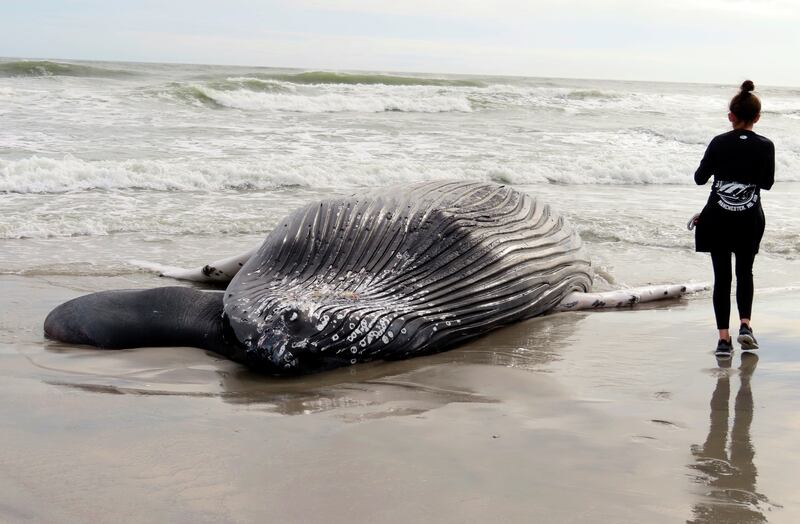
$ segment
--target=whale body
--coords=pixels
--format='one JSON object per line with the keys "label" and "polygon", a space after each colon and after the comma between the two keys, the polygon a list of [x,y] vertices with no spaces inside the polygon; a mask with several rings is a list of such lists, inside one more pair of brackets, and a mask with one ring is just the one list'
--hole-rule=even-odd
{"label": "whale body", "polygon": [[110,348],[169,345],[191,345],[213,350],[259,371],[277,375],[307,373],[379,359],[400,359],[444,350],[502,326],[554,310],[570,294],[590,291],[593,272],[579,235],[564,218],[539,199],[504,185],[476,182],[432,182],[403,187],[394,187],[310,203],[281,220],[259,248],[225,271],[207,265],[202,272],[208,278],[232,278],[223,294],[181,287],[101,292],[75,299],[56,308],[45,321],[45,334],[52,339]]}

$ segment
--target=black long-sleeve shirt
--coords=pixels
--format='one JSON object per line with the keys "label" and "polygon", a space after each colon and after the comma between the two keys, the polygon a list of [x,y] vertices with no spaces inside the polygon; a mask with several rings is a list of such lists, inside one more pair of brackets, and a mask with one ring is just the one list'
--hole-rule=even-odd
{"label": "black long-sleeve shirt", "polygon": [[773,143],[768,139],[751,131],[733,130],[717,136],[711,141],[699,166],[694,175],[695,182],[699,185],[704,185],[712,175],[714,179],[708,201],[698,220],[696,232],[696,247],[698,251],[740,251],[757,252],[764,231],[765,219],[760,200],[760,190],[770,190],[774,183],[775,151]]}
{"label": "black long-sleeve shirt", "polygon": [[775,154],[774,144],[767,138],[748,130],[734,130],[717,136],[710,143],[700,164],[694,176],[695,182],[699,185],[705,184],[712,175],[718,180],[756,185],[760,189],[770,190],[774,182]]}

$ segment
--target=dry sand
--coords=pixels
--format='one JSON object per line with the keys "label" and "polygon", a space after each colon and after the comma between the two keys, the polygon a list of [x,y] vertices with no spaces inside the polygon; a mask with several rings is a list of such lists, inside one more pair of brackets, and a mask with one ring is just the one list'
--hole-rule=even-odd
{"label": "dry sand", "polygon": [[737,350],[730,368],[719,367],[711,352],[715,339],[708,296],[627,311],[558,314],[521,323],[444,354],[392,363],[377,363],[299,379],[275,379],[253,375],[235,364],[192,348],[154,348],[107,352],[46,342],[41,335],[42,318],[58,303],[88,291],[164,284],[145,275],[136,281],[115,277],[0,277],[0,439],[0,521],[48,523],[402,522],[800,522],[800,490],[794,484],[800,461],[796,440],[800,422],[800,351],[800,300],[795,290],[756,295],[754,326],[763,348],[758,357],[743,358]]}

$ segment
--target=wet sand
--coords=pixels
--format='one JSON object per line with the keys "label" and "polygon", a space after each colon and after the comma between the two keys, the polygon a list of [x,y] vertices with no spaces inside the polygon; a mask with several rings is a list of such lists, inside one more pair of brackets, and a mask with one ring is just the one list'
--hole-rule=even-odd
{"label": "wet sand", "polygon": [[402,362],[369,364],[296,380],[260,377],[214,355],[192,348],[155,348],[102,352],[45,341],[40,333],[43,317],[57,303],[92,290],[163,285],[163,281],[144,275],[132,277],[0,276],[0,436],[0,521],[48,523],[119,522],[585,522],[800,522],[800,489],[794,484],[800,461],[796,438],[800,425],[800,307],[797,290],[757,294],[754,326],[763,348],[758,357],[743,358],[738,349],[730,367],[719,367],[711,351],[715,341],[709,296],[623,311],[559,314],[518,324],[446,353]]}

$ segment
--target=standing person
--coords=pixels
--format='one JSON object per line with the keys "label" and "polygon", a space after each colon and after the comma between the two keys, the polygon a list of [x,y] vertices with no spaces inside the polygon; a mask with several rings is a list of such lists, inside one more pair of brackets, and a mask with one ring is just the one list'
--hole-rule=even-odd
{"label": "standing person", "polygon": [[728,118],[734,129],[712,139],[694,176],[695,182],[703,186],[713,174],[714,180],[708,201],[696,221],[696,252],[710,252],[714,273],[713,303],[719,335],[716,354],[720,358],[731,358],[732,343],[729,331],[731,280],[731,255],[735,254],[736,297],[740,320],[738,340],[743,350],[756,350],[758,346],[750,324],[753,295],[753,279],[752,268],[765,228],[765,218],[761,204],[760,191],[770,189],[774,182],[774,145],[769,139],[753,132],[753,126],[760,118],[761,102],[753,93],[754,83],[748,79],[741,86],[741,91],[730,100]]}

